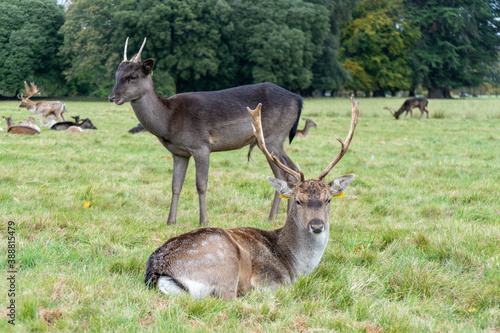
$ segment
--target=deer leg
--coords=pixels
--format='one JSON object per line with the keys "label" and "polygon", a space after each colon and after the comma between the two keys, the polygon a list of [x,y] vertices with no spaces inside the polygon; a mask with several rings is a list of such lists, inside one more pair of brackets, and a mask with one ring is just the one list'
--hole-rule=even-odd
{"label": "deer leg", "polygon": [[172,189],[172,197],[171,201],[170,210],[167,222],[168,225],[174,225],[176,221],[176,217],[179,198],[185,178],[186,172],[188,165],[189,161],[189,157],[173,155],[173,166]]}
{"label": "deer leg", "polygon": [[195,161],[196,169],[196,185],[199,198],[199,202],[200,212],[199,219],[200,225],[207,225],[206,198],[206,193],[208,181],[209,163],[209,156],[210,152],[207,150],[197,154],[193,155]]}
{"label": "deer leg", "polygon": [[[274,219],[277,215],[280,207],[281,199],[278,192],[276,190],[275,193],[270,213],[269,214],[268,220],[270,221]],[[272,170],[275,177],[276,178],[282,179],[286,179],[286,178],[282,173],[280,169],[272,162],[268,161],[269,164]]]}

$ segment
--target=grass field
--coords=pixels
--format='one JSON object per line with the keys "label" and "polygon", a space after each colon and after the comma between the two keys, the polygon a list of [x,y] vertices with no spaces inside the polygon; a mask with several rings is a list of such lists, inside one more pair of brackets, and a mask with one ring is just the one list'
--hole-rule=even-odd
{"label": "grass field", "polygon": [[[8,221],[14,221],[16,260],[15,301],[16,308],[15,331],[178,332],[500,332],[500,98],[499,99],[433,100],[429,101],[430,119],[410,119],[394,120],[384,106],[400,107],[404,99],[361,99],[359,124],[349,151],[329,175],[329,180],[347,173],[357,174],[343,198],[333,199],[329,245],[320,264],[312,274],[275,293],[259,289],[235,300],[208,299],[196,301],[186,297],[169,297],[145,288],[142,281],[147,258],[155,249],[172,236],[198,227],[198,201],[195,187],[194,162],[190,164],[179,207],[177,226],[166,226],[169,208],[172,161],[170,153],[149,133],[130,135],[126,131],[138,123],[128,103],[122,106],[104,102],[67,101],[68,116],[89,117],[98,129],[84,134],[70,134],[43,129],[40,135],[31,137],[7,134],[5,122],[0,137],[0,247],[1,289],[0,332],[15,330],[8,322],[9,287],[7,257]],[[247,162],[246,149],[212,154],[207,201],[209,224],[226,228],[246,225],[270,230],[280,227],[286,218],[284,203],[277,221],[267,222],[273,191],[264,177],[273,175],[259,150],[254,150],[251,163]],[[345,138],[349,129],[350,107],[348,99],[305,99],[303,116],[312,118],[318,125],[306,138],[296,139],[287,149],[289,155],[303,170],[307,178],[315,178],[340,150],[336,137]],[[13,115],[16,124],[30,114],[24,109],[18,109],[19,102],[0,102],[0,115]]]}

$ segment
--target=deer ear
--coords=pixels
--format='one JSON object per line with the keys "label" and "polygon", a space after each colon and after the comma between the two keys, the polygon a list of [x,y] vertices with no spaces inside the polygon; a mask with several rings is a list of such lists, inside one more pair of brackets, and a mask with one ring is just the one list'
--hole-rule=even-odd
{"label": "deer ear", "polygon": [[142,63],[142,67],[144,74],[149,75],[150,75],[153,69],[154,65],[154,59],[150,58],[149,58]]}
{"label": "deer ear", "polygon": [[274,189],[279,193],[281,197],[288,199],[290,199],[294,197],[293,186],[291,189],[287,182],[280,179],[275,178],[271,177],[267,177],[267,179]]}
{"label": "deer ear", "polygon": [[349,174],[340,177],[336,179],[329,183],[330,191],[330,192],[332,196],[340,195],[348,186],[354,177],[354,174]]}

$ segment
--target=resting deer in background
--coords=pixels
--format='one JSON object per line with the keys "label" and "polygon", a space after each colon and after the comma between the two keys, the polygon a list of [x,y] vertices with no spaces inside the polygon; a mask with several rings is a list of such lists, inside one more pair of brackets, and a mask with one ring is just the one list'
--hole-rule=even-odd
{"label": "resting deer in background", "polygon": [[315,123],[310,119],[304,119],[306,122],[304,129],[300,130],[297,130],[295,137],[306,137],[311,127],[317,127],[317,124]]}
{"label": "resting deer in background", "polygon": [[38,114],[40,118],[45,117],[52,115],[56,117],[60,121],[65,121],[63,114],[66,111],[65,104],[59,101],[41,101],[36,103],[31,101],[30,98],[36,94],[40,94],[40,91],[35,84],[31,81],[31,89],[28,85],[26,81],[24,83],[26,92],[26,96],[21,95],[17,97],[23,101],[19,107],[20,108],[25,108],[30,112]]}
{"label": "resting deer in background", "polygon": [[40,134],[40,128],[36,125],[34,124],[36,123],[35,119],[31,117],[27,118],[28,122],[20,122],[16,125],[14,125],[14,122],[12,116],[7,117],[3,116],[3,117],[6,121],[7,125],[7,132],[15,134],[22,134],[31,135]]}
{"label": "resting deer in background", "polygon": [[398,111],[394,112],[394,108],[390,107],[384,107],[384,109],[386,109],[390,111],[393,116],[398,120],[400,116],[403,112],[407,112],[405,114],[405,119],[407,115],[409,112],[412,119],[412,111],[413,109],[418,107],[420,109],[421,113],[420,118],[419,116],[419,120],[425,112],[427,114],[427,118],[429,118],[429,113],[426,107],[428,104],[428,100],[424,98],[414,98],[410,99],[407,99],[399,109]]}
{"label": "resting deer in background", "polygon": [[275,289],[284,284],[293,284],[296,279],[312,272],[319,263],[327,246],[329,235],[330,198],[341,196],[353,178],[353,174],[342,176],[329,183],[325,182],[324,178],[346,153],[352,139],[359,115],[358,107],[360,103],[351,99],[352,111],[350,130],[345,143],[341,139],[337,139],[341,144],[340,152],[321,174],[318,180],[305,180],[302,171],[289,168],[267,150],[262,127],[261,104],[254,110],[247,109],[254,120],[254,132],[260,148],[269,161],[291,176],[292,180],[288,182],[270,177],[266,178],[279,194],[290,200],[291,207],[287,215],[286,222],[282,228],[270,231],[247,227],[228,229],[216,228],[202,228],[171,238],[149,257],[143,282],[150,288],[156,287],[163,293],[173,295],[188,294],[197,298],[212,296],[228,299],[241,295],[256,287],[266,286]]}
{"label": "resting deer in background", "polygon": [[[269,149],[286,165],[293,169],[297,168],[284,151],[283,144],[287,134],[291,143],[294,137],[302,108],[302,98],[276,85],[269,83],[250,85],[210,92],[195,92],[178,94],[168,98],[160,97],[156,92],[151,75],[155,61],[150,58],[141,63],[141,53],[145,44],[145,39],[138,53],[131,60],[127,60],[127,38],[124,51],[124,58],[116,73],[116,82],[108,100],[119,105],[129,101],[140,123],[160,141],[173,155],[172,199],[167,224],[175,224],[179,198],[190,157],[194,157],[196,168],[196,185],[199,198],[200,213],[199,217],[200,225],[207,224],[206,199],[209,165],[209,157],[212,152],[235,150],[250,144],[250,149],[257,144],[252,131],[251,118],[245,110],[248,105],[256,105],[261,101],[266,105],[262,111],[265,137],[269,144]],[[274,218],[277,214],[280,202],[279,194],[276,192],[269,217]],[[273,163],[269,162],[275,177],[286,180],[288,176]]]}

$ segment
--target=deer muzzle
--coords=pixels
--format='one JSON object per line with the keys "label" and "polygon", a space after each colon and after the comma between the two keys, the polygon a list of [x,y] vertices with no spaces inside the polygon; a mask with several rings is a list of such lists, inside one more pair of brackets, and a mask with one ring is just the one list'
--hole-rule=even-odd
{"label": "deer muzzle", "polygon": [[315,218],[308,223],[308,231],[314,234],[318,234],[324,231],[325,229],[325,224],[322,220]]}

